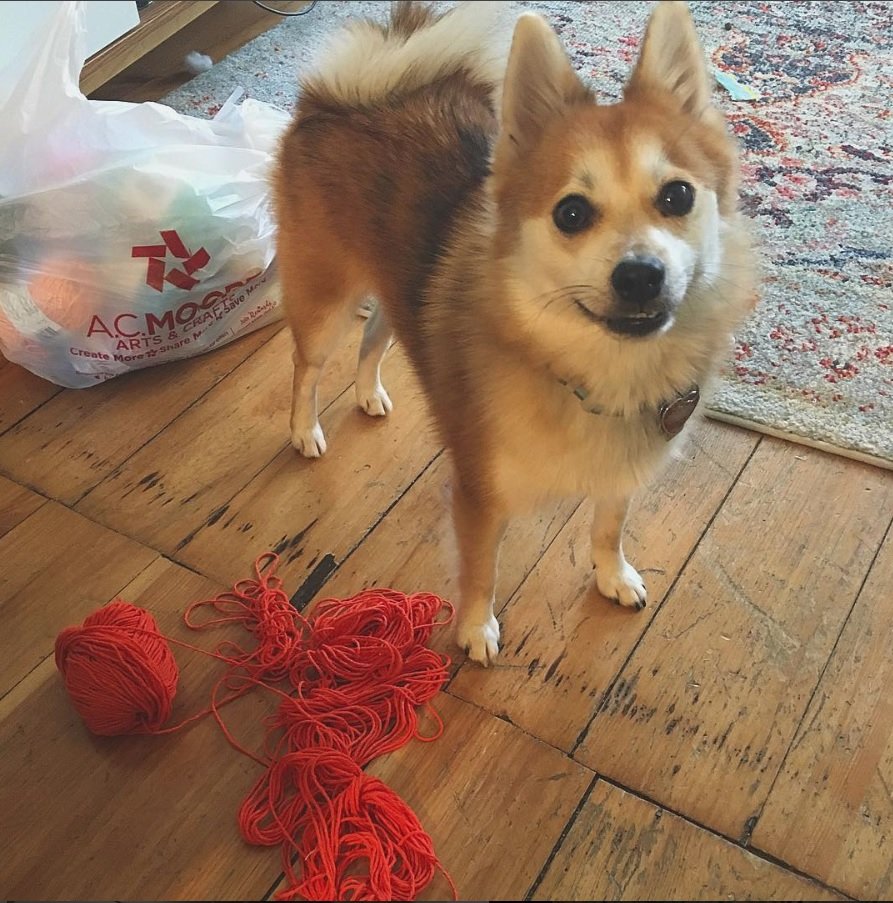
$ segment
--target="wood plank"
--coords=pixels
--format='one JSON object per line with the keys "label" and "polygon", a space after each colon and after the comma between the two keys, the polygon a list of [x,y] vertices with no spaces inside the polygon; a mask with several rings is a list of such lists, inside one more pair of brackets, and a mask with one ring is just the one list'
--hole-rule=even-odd
{"label": "wood plank", "polygon": [[889,533],[838,644],[753,833],[754,845],[860,899],[890,899],[893,895],[893,699],[889,689],[893,681],[893,657],[891,653],[891,626],[893,615],[893,533]]}
{"label": "wood plank", "polygon": [[[6,431],[52,397],[62,391],[60,387],[31,373],[24,368],[7,360],[0,354],[0,434]],[[0,467],[4,463],[0,456]]]}
{"label": "wood plank", "polygon": [[[4,891],[20,898],[61,899],[160,899],[261,900],[280,871],[278,852],[246,846],[238,834],[236,810],[258,774],[258,766],[229,747],[211,718],[171,736],[102,738],[89,735],[72,707],[50,657],[0,703],[0,835],[14,840],[3,857]],[[163,633],[211,649],[226,636],[238,637],[239,630],[195,634],[182,626],[181,614],[189,602],[215,595],[224,588],[160,558],[121,591],[122,597],[152,611]],[[220,669],[215,661],[185,650],[174,649],[182,672],[171,723],[206,706]],[[226,723],[247,746],[258,748],[263,731],[262,719],[272,708],[272,700],[258,693],[222,710]],[[65,613],[61,620],[77,621],[82,612]]]}
{"label": "wood plank", "polygon": [[276,334],[281,325],[269,326],[219,349],[195,358],[133,372],[87,389],[64,390],[0,438],[0,468],[14,479],[32,486],[69,505],[73,504],[107,475]]}
{"label": "wood plank", "polygon": [[755,855],[617,787],[600,780],[582,808],[532,900],[820,900],[844,898]]}
{"label": "wood plank", "polygon": [[[367,770],[386,782],[411,806],[434,841],[434,849],[457,886],[460,900],[520,900],[535,878],[594,776],[566,756],[481,710],[441,693],[433,702],[444,723],[444,734],[432,743],[415,742],[372,763]],[[447,882],[438,875],[418,900],[452,900]]]}
{"label": "wood plank", "polygon": [[154,0],[150,5],[140,12],[140,23],[118,39],[89,58],[82,69],[80,80],[81,92],[89,94],[199,16],[214,6],[217,0]]}
{"label": "wood plank", "polygon": [[[292,373],[290,333],[283,329],[244,364],[224,379],[179,418],[112,473],[77,505],[77,509],[94,519],[169,554],[189,533],[205,524],[288,444]],[[321,405],[326,405],[345,390],[353,378],[357,341],[348,344],[332,360],[320,386]],[[256,556],[241,551],[234,566],[242,573]]]}
{"label": "wood plank", "polygon": [[697,549],[678,584],[600,708],[576,756],[602,774],[731,837],[747,839],[826,662],[884,534],[893,504],[893,478],[869,466],[765,438]]}
{"label": "wood plank", "polygon": [[661,479],[644,494],[631,513],[624,540],[626,555],[643,572],[649,592],[649,606],[641,613],[605,602],[596,589],[590,554],[591,505],[582,506],[501,615],[504,648],[493,669],[484,670],[471,664],[462,667],[450,691],[511,721],[559,748],[570,751],[598,706],[599,700],[661,605],[664,596],[757,443],[759,438],[735,428],[699,423],[687,458],[674,462]]}
{"label": "wood plank", "polygon": [[[318,592],[317,597],[347,598],[368,587],[390,587],[406,593],[433,592],[450,602],[457,600],[458,560],[450,510],[450,464],[446,455],[441,455],[412,486],[382,521],[337,570]],[[550,506],[538,515],[518,519],[509,526],[502,548],[496,594],[498,604],[505,604],[539,560],[576,508],[575,501]],[[457,668],[465,658],[453,644],[452,628],[434,632],[432,647],[449,655]]]}
{"label": "wood plank", "polygon": [[200,571],[228,583],[240,578],[258,555],[272,549],[282,554],[280,574],[290,588],[306,580],[314,584],[348,554],[437,453],[438,447],[433,430],[427,429],[428,411],[414,376],[399,349],[394,348],[383,366],[383,381],[395,403],[394,411],[385,418],[370,418],[357,408],[353,391],[342,394],[320,418],[330,445],[322,459],[306,460],[287,445],[261,472],[196,530],[187,531],[181,527],[170,555]]}
{"label": "wood plank", "polygon": [[43,505],[46,499],[30,490],[0,476],[0,537],[2,537]]}
{"label": "wood plank", "polygon": [[0,539],[0,636],[13,639],[4,643],[4,653],[0,660],[0,697],[52,652],[55,639],[61,629],[78,621],[107,601],[157,557],[156,552],[98,525],[54,502],[48,502]]}

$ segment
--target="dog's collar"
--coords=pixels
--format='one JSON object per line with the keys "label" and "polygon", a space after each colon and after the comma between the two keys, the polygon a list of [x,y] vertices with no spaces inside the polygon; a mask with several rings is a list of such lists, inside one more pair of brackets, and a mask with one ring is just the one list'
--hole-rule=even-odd
{"label": "dog's collar", "polygon": [[[687,389],[662,402],[655,407],[643,407],[637,413],[641,415],[651,413],[655,418],[661,432],[668,441],[680,433],[699,403],[700,393],[699,386],[695,384]],[[629,416],[624,413],[608,411],[599,406],[588,403],[590,393],[582,386],[572,387],[570,383],[560,378],[559,382],[570,389],[586,411],[594,415],[620,417]]]}

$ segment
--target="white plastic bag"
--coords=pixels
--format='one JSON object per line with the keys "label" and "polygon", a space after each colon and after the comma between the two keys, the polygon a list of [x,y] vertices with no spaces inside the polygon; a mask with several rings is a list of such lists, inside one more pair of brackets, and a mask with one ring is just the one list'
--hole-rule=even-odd
{"label": "white plastic bag", "polygon": [[83,4],[62,1],[39,45],[25,48],[16,60],[0,62],[0,232],[0,350],[9,359],[62,386],[85,387],[134,369],[201,354],[280,317],[274,258],[274,230],[267,178],[275,145],[288,120],[288,114],[252,99],[237,105],[232,97],[212,122],[182,115],[160,104],[89,101],[77,87],[84,58]]}

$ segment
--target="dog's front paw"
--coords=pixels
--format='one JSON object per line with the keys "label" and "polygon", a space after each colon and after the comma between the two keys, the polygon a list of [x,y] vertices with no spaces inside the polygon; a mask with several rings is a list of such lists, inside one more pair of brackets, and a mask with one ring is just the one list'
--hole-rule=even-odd
{"label": "dog's front paw", "polygon": [[393,408],[392,402],[383,386],[380,384],[369,390],[362,389],[358,384],[356,391],[358,405],[367,415],[375,417],[380,416],[386,416]]}
{"label": "dog's front paw", "polygon": [[485,667],[496,659],[498,653],[500,631],[497,619],[492,615],[483,623],[460,622],[457,628],[457,643],[467,654],[469,658],[481,664]]}
{"label": "dog's front paw", "polygon": [[599,592],[607,598],[616,600],[619,604],[640,610],[645,607],[647,594],[643,580],[636,570],[626,560],[610,565],[603,563],[596,565],[596,579]]}
{"label": "dog's front paw", "polygon": [[291,439],[293,447],[303,456],[309,458],[318,458],[326,452],[327,446],[321,425],[317,421],[311,428],[304,430],[293,430]]}

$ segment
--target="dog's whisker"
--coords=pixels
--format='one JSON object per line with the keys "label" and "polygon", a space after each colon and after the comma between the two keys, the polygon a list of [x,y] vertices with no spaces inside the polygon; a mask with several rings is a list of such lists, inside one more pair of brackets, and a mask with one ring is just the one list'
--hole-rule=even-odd
{"label": "dog's whisker", "polygon": [[586,297],[587,293],[591,294],[597,291],[594,286],[587,284],[574,285],[564,286],[550,292],[543,293],[530,299],[530,303],[535,304],[542,304],[546,306],[555,302],[575,297]]}
{"label": "dog's whisker", "polygon": [[740,283],[727,277],[718,274],[713,276],[710,285],[711,285],[715,282],[719,282],[739,291],[743,290],[744,286]]}
{"label": "dog's whisker", "polygon": [[603,305],[606,298],[606,293],[602,292],[597,292],[593,287],[587,287],[588,291],[584,292],[579,290],[563,292],[551,298],[544,304],[540,308],[538,315],[541,315],[555,303],[562,301],[583,303],[586,307],[594,306],[598,307]]}

